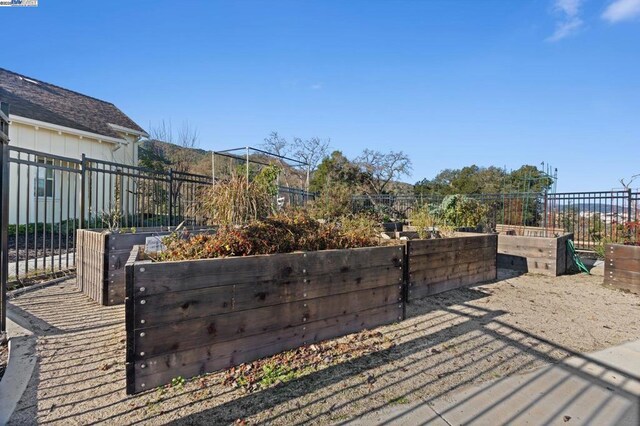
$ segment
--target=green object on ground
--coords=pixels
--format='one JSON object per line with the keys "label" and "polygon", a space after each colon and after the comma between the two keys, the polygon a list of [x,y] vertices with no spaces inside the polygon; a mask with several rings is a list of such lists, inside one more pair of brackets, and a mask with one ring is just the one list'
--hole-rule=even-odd
{"label": "green object on ground", "polygon": [[585,273],[590,275],[590,271],[588,269],[584,264],[577,253],[575,249],[574,243],[573,240],[569,239],[567,241],[567,248],[569,252],[570,253],[574,263],[578,268],[581,272]]}

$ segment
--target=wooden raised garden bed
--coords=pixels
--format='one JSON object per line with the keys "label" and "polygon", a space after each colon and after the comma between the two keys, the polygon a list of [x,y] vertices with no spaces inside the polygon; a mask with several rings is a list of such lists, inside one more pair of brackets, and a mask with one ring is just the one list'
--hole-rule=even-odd
{"label": "wooden raised garden bed", "polygon": [[462,233],[452,238],[419,240],[407,241],[408,265],[408,300],[416,299],[461,287],[495,279],[497,278],[496,258],[497,250],[497,234],[474,234]]}
{"label": "wooden raised garden bed", "polygon": [[561,236],[565,234],[565,230],[562,228],[550,228],[527,226],[508,225],[500,224],[496,224],[495,228],[496,232],[500,234],[504,233],[508,233],[519,236],[532,237],[552,237]]}
{"label": "wooden raised garden bed", "polygon": [[640,295],[640,246],[635,246],[616,244],[607,244],[605,247],[605,272],[604,283],[620,289],[627,290]]}
{"label": "wooden raised garden bed", "polygon": [[134,233],[117,233],[103,230],[87,229],[77,230],[76,239],[76,245],[77,285],[82,292],[95,301],[104,306],[110,306],[124,303],[125,297],[125,272],[124,268],[132,249],[136,245],[144,245],[147,237],[160,236],[166,236],[171,232],[157,228],[140,228]]}
{"label": "wooden raised garden bed", "polygon": [[168,383],[175,377],[187,378],[244,363],[303,345],[402,320],[404,316],[403,285],[405,246],[378,247],[170,262],[152,262],[144,259],[135,247],[126,266],[127,392],[133,394]]}
{"label": "wooden raised garden bed", "polygon": [[573,238],[573,234],[567,234],[557,237],[541,237],[498,234],[498,267],[529,273],[536,273],[551,276],[558,276],[566,273],[571,263],[567,248],[567,241]]}

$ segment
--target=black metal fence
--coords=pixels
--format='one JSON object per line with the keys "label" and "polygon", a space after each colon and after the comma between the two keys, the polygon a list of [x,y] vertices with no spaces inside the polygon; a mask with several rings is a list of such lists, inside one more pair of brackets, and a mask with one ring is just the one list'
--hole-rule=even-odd
{"label": "black metal fence", "polygon": [[[563,229],[574,234],[574,240],[577,248],[585,250],[593,250],[607,242],[636,242],[640,237],[640,190],[630,190],[616,191],[550,193],[471,194],[464,196],[478,202],[483,210],[484,224],[495,229],[496,224],[542,227],[548,229]],[[427,205],[436,209],[446,198],[442,196],[398,195],[381,194],[383,195],[359,195],[352,197],[352,208],[353,212],[374,211],[391,219],[407,219],[415,209]]]}
{"label": "black metal fence", "polygon": [[8,188],[8,232],[7,251],[9,280],[16,280],[27,277],[54,273],[71,269],[75,267],[75,231],[79,228],[94,228],[118,230],[146,227],[174,226],[182,222],[188,225],[202,225],[206,219],[196,207],[203,191],[211,185],[211,177],[173,171],[162,172],[85,157],[78,159],[59,156],[9,145],[6,149],[10,184]]}
{"label": "black metal fence", "polygon": [[[530,193],[510,193],[508,194],[470,194],[463,197],[476,201],[482,209],[483,223],[492,228],[497,224],[541,226],[543,221],[542,211],[544,204],[541,194]],[[381,195],[359,195],[352,197],[352,208],[353,212],[374,211],[393,220],[398,219],[407,219],[414,210],[427,206],[433,209],[439,208],[447,197],[443,196],[419,195],[397,195],[383,194]]]}
{"label": "black metal fence", "polygon": [[546,199],[545,220],[551,226],[562,228],[574,234],[574,240],[577,247],[586,250],[593,250],[604,243],[609,242],[636,242],[639,237],[637,228],[640,217],[640,190],[629,190],[592,192],[560,193],[549,194]]}
{"label": "black metal fence", "polygon": [[0,101],[0,187],[2,190],[0,194],[0,340],[4,340],[6,336],[7,314],[6,305],[8,274],[8,221],[9,217],[8,208],[8,154],[9,132],[9,105]]}
{"label": "black metal fence", "polygon": [[[181,223],[190,226],[207,225],[208,219],[200,206],[200,201],[212,185],[212,177],[170,170],[166,172],[86,157],[75,159],[13,146],[6,146],[10,184],[8,190],[8,278],[12,280],[69,270],[75,268],[75,229],[93,228],[130,231],[138,228],[175,226]],[[282,206],[302,206],[314,196],[298,188],[281,187],[277,201]]]}

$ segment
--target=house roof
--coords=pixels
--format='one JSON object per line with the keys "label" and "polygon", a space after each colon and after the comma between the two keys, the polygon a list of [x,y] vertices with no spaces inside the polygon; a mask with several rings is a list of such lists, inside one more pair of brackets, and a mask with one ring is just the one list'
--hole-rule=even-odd
{"label": "house roof", "polygon": [[109,124],[117,125],[143,133],[146,132],[113,104],[29,77],[25,76],[0,68],[0,100],[10,104],[10,114],[110,137],[122,138]]}

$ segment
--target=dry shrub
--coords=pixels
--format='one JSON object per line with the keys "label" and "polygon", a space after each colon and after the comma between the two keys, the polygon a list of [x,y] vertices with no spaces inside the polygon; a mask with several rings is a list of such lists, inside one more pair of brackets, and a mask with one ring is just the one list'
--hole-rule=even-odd
{"label": "dry shrub", "polygon": [[266,217],[274,212],[275,205],[274,201],[277,194],[277,187],[275,183],[280,169],[274,166],[266,166],[251,181],[247,181],[246,176],[235,174],[226,182],[217,183],[205,193],[201,205],[205,214],[216,225],[240,225]]}
{"label": "dry shrub", "polygon": [[371,219],[361,217],[345,219],[340,222],[322,223],[310,217],[306,212],[297,210],[279,213],[264,220],[256,220],[245,226],[234,226],[228,225],[220,227],[214,235],[203,234],[184,239],[178,236],[167,237],[164,241],[167,249],[159,255],[159,260],[183,260],[281,253],[287,253],[295,251],[311,251],[375,246],[379,243],[376,225]]}

